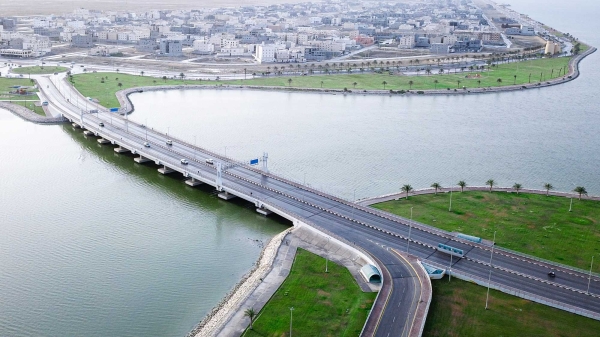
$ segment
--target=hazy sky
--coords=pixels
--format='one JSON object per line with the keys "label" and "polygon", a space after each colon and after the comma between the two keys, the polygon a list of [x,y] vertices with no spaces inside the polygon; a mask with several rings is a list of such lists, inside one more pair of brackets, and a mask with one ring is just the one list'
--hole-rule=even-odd
{"label": "hazy sky", "polygon": [[20,0],[16,1],[12,0],[0,0],[0,16],[16,15],[57,14],[69,12],[76,8],[81,7],[88,9],[111,10],[133,10],[138,11],[152,9],[168,9],[233,6],[260,4],[303,2],[299,0],[76,0],[72,1],[68,0]]}

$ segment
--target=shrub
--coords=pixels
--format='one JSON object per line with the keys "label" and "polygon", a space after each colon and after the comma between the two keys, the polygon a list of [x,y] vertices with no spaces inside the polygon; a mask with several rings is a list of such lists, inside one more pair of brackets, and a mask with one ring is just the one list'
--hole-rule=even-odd
{"label": "shrub", "polygon": [[424,91],[417,91],[417,94],[424,94]]}

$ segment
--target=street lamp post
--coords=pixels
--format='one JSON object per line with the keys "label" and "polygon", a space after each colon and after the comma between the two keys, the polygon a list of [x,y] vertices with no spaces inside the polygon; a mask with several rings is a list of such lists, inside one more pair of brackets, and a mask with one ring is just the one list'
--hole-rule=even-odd
{"label": "street lamp post", "polygon": [[449,208],[449,212],[451,212],[452,204],[452,189],[450,189],[450,201]]}
{"label": "street lamp post", "polygon": [[593,264],[594,256],[592,256],[592,260],[591,262],[589,276],[588,281],[587,294],[589,294],[590,285],[591,281],[592,270]]}
{"label": "street lamp post", "polygon": [[490,259],[490,267],[488,281],[487,293],[486,298],[486,303],[485,308],[487,311],[488,307],[489,294],[491,279],[492,265],[493,253],[495,244],[496,230],[494,233],[494,237],[492,247]]}
{"label": "street lamp post", "polygon": [[452,254],[450,254],[450,258],[449,273],[449,283],[451,280],[451,275],[452,259]]}
{"label": "street lamp post", "polygon": [[294,307],[290,307],[290,337],[292,337],[292,327],[293,313]]}
{"label": "street lamp post", "polygon": [[571,195],[570,202],[569,212],[572,212],[573,196],[572,197]]}
{"label": "street lamp post", "polygon": [[411,207],[410,210],[410,216],[409,229],[409,233],[407,243],[407,253],[409,253],[409,248],[411,235],[412,223],[413,207]]}
{"label": "street lamp post", "polygon": [[[328,259],[327,255],[325,256],[326,262],[326,268],[325,272],[328,273]],[[329,244],[330,238],[331,237],[327,237],[327,244]]]}
{"label": "street lamp post", "polygon": [[356,201],[356,190],[359,188],[357,187],[356,187],[353,192],[353,197],[352,214],[352,218],[354,218],[354,209]]}
{"label": "street lamp post", "polygon": [[194,135],[194,160],[196,160],[196,135]]}

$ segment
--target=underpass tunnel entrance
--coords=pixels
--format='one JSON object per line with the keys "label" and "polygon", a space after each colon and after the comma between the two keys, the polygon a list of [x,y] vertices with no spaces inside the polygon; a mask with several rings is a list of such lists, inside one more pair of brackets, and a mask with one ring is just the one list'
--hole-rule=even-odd
{"label": "underpass tunnel entrance", "polygon": [[370,264],[366,264],[361,268],[360,273],[365,279],[367,282],[372,283],[381,283],[382,278],[380,273],[378,269],[374,266]]}

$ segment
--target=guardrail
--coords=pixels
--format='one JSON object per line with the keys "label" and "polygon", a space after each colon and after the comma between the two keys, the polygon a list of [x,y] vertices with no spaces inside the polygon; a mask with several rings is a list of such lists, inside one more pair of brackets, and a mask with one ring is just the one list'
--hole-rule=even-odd
{"label": "guardrail", "polygon": [[[487,287],[489,283],[490,288],[515,296],[563,310],[600,321],[600,313],[595,312],[583,309],[557,301],[550,299],[546,297],[537,295],[511,287],[492,281],[488,282],[488,280],[465,272],[457,271],[455,269],[451,271],[446,272],[459,279],[475,283],[481,286]],[[433,265],[439,268],[445,268],[435,262],[428,261],[427,264]]]}

